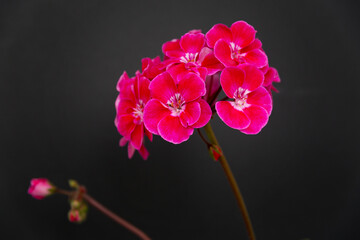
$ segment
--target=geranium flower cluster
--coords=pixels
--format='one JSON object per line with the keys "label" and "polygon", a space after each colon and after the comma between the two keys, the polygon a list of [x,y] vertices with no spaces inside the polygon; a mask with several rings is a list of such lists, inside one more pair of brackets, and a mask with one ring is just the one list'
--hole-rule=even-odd
{"label": "geranium flower cluster", "polygon": [[[159,56],[153,59],[147,58],[142,59],[142,68],[131,79],[124,71],[119,80],[117,86],[119,93],[115,104],[116,108],[115,124],[119,133],[123,136],[120,142],[120,146],[128,145],[128,157],[131,158],[136,149],[145,160],[149,154],[144,145],[145,136],[152,142],[153,134],[161,136],[164,140],[176,144],[181,143],[189,139],[195,129],[204,127],[216,112],[220,118],[225,124],[246,134],[258,134],[267,123],[272,110],[272,98],[271,91],[276,90],[273,86],[273,82],[280,82],[279,76],[275,68],[269,67],[268,58],[263,49],[261,41],[255,37],[256,31],[252,26],[243,21],[237,21],[229,27],[223,24],[215,24],[205,35],[199,30],[192,30],[177,39],[172,40],[163,44],[162,49],[164,56],[162,61]],[[225,99],[217,100],[222,89],[225,94]]]}

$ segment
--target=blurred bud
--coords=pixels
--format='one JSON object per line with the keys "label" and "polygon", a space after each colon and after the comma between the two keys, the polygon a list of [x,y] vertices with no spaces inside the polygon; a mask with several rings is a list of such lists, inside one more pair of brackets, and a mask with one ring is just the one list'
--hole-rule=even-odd
{"label": "blurred bud", "polygon": [[216,161],[217,161],[222,154],[223,154],[221,148],[219,146],[215,145],[211,145],[209,148],[209,152],[211,157]]}
{"label": "blurred bud", "polygon": [[77,223],[81,222],[80,213],[79,215],[79,210],[70,210],[68,214],[69,221],[72,222],[77,222]]}
{"label": "blurred bud", "polygon": [[47,196],[51,195],[56,189],[56,187],[50,183],[47,179],[43,178],[35,178],[31,180],[30,186],[28,190],[28,194],[33,195],[31,196],[37,199],[42,199]]}
{"label": "blurred bud", "polygon": [[77,181],[75,180],[70,179],[69,182],[69,186],[76,189],[79,188],[79,185]]}
{"label": "blurred bud", "polygon": [[79,209],[82,203],[81,201],[76,200],[72,200],[70,203],[71,208],[74,209]]}
{"label": "blurred bud", "polygon": [[88,208],[87,204],[84,201],[72,200],[70,203],[71,208],[68,214],[68,218],[70,222],[79,223],[81,223],[86,220]]}

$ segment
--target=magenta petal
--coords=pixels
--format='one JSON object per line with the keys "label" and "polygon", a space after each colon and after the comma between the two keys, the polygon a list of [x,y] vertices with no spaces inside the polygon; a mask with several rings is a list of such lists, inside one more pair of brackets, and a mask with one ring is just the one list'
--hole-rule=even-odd
{"label": "magenta petal", "polygon": [[246,128],[250,125],[250,120],[244,112],[236,109],[232,106],[231,102],[225,101],[218,101],[215,106],[218,114],[218,115],[222,121],[230,127],[238,130]]}
{"label": "magenta petal", "polygon": [[129,78],[125,70],[122,75],[120,77],[117,83],[116,89],[118,90],[116,91],[120,91],[124,83],[125,82],[129,80]]}
{"label": "magenta petal", "polygon": [[205,82],[206,76],[208,75],[208,71],[207,68],[203,67],[199,67],[192,70],[199,75],[201,79]]}
{"label": "magenta petal", "polygon": [[232,37],[231,31],[230,30],[226,25],[222,24],[216,24],[207,32],[206,37],[207,41],[207,45],[211,48],[212,48],[216,45],[215,44],[219,39],[223,39],[229,42],[231,41]]}
{"label": "magenta petal", "polygon": [[134,147],[131,143],[132,142],[129,142],[128,147],[128,157],[130,160],[133,156],[135,152],[135,148]]}
{"label": "magenta petal", "polygon": [[241,52],[248,52],[255,49],[261,49],[262,45],[261,41],[259,39],[255,39],[251,44],[246,47],[242,49],[241,48]]}
{"label": "magenta petal", "polygon": [[212,102],[214,101],[213,97],[214,99],[216,93],[221,90],[220,81],[220,73],[215,74],[210,76],[209,74],[206,78],[206,82],[205,80],[206,86],[206,94],[204,97],[204,99],[208,102]]}
{"label": "magenta petal", "polygon": [[121,99],[120,95],[118,95],[115,101],[115,108],[118,112],[117,108],[118,110],[118,106],[119,104]]}
{"label": "magenta petal", "polygon": [[164,53],[168,51],[180,51],[181,49],[179,42],[179,40],[178,39],[174,39],[172,40],[167,42],[163,44],[162,49]]}
{"label": "magenta petal", "polygon": [[120,134],[129,139],[133,130],[134,130],[135,126],[134,122],[134,118],[132,115],[128,114],[124,115],[122,115],[117,118],[117,128]]}
{"label": "magenta petal", "polygon": [[144,58],[141,60],[142,66],[142,71],[143,71],[154,65],[158,65],[161,64],[161,60],[160,56],[158,56],[152,59],[148,57]]}
{"label": "magenta petal", "polygon": [[143,118],[146,129],[150,132],[158,135],[158,125],[161,120],[165,117],[170,114],[170,112],[160,101],[156,99],[151,99],[146,105],[144,109],[144,111]]}
{"label": "magenta petal", "polygon": [[139,153],[144,160],[148,160],[147,159],[149,155],[149,152],[147,150],[144,145],[142,145],[139,151]]}
{"label": "magenta petal", "polygon": [[131,135],[131,142],[135,148],[135,149],[139,150],[141,146],[143,143],[144,130],[143,129],[143,124],[139,125],[136,125],[136,126],[133,131]]}
{"label": "magenta petal", "polygon": [[198,101],[200,105],[201,109],[201,113],[199,118],[197,122],[195,124],[191,125],[191,127],[196,128],[200,128],[206,125],[210,120],[212,115],[212,111],[209,105],[205,100],[201,99],[198,100]]}
{"label": "magenta petal", "polygon": [[226,95],[230,98],[234,98],[234,93],[243,85],[245,77],[245,74],[243,70],[239,68],[235,67],[228,67],[223,70],[221,74],[220,79],[221,85]]}
{"label": "magenta petal", "polygon": [[206,94],[205,82],[199,76],[194,73],[188,73],[180,79],[178,86],[178,90],[181,96],[184,98],[185,102],[189,102],[194,100]]}
{"label": "magenta petal", "polygon": [[246,102],[249,104],[254,105],[260,106],[264,108],[267,112],[270,116],[270,114],[272,110],[272,99],[270,93],[263,87],[261,87],[248,94],[248,98]]}
{"label": "magenta petal", "polygon": [[117,115],[130,114],[132,114],[134,110],[133,110],[136,106],[134,102],[129,100],[121,100],[117,102],[117,106],[116,111],[117,109]]}
{"label": "magenta petal", "polygon": [[195,29],[188,31],[188,33],[197,34],[195,33],[200,33],[203,31],[200,29]]}
{"label": "magenta petal", "polygon": [[163,44],[162,48],[163,54],[169,57],[180,57],[184,54],[180,47],[179,40],[177,39],[173,39],[175,40],[172,40]]}
{"label": "magenta petal", "polygon": [[150,98],[150,92],[149,88],[150,80],[145,77],[142,76],[141,77],[139,73],[137,77],[136,75],[136,78],[134,82],[134,90],[136,98],[139,100],[141,99],[145,104]]}
{"label": "magenta petal", "polygon": [[242,88],[252,91],[256,89],[262,85],[264,80],[264,76],[263,72],[254,66],[252,65],[243,65],[242,64],[241,69],[243,69],[245,73],[245,77],[244,82]]}
{"label": "magenta petal", "polygon": [[188,33],[181,37],[180,41],[180,45],[184,52],[191,53],[197,53],[201,50],[205,43],[205,39],[204,34],[200,33],[195,34],[191,33]]}
{"label": "magenta petal", "polygon": [[122,147],[124,147],[128,142],[128,140],[124,137],[122,137],[119,142],[119,146]]}
{"label": "magenta petal", "polygon": [[158,56],[152,60],[150,58],[146,58],[142,59],[142,75],[151,80],[161,73],[164,72],[165,65],[161,61],[160,57]]}
{"label": "magenta petal", "polygon": [[239,130],[242,132],[246,134],[256,134],[260,132],[263,127],[267,124],[269,116],[267,112],[264,108],[257,106],[253,105],[249,107],[244,109],[244,111],[246,114],[251,120],[251,122],[249,126],[245,129]]}
{"label": "magenta petal", "polygon": [[242,58],[245,62],[249,64],[254,65],[259,68],[266,66],[268,63],[268,59],[265,53],[259,49],[255,49],[245,53],[244,54]]}
{"label": "magenta petal", "polygon": [[239,64],[234,60],[232,58],[232,54],[231,49],[228,43],[225,41],[221,39],[215,44],[214,50],[214,54],[217,59],[223,64],[227,67],[230,66],[235,66]]}
{"label": "magenta petal", "polygon": [[272,67],[271,67],[269,68],[268,68],[267,72],[266,72],[264,81],[263,86],[267,86],[271,84],[273,83],[271,82],[280,82],[279,74],[278,73],[276,69]]}
{"label": "magenta petal", "polygon": [[128,85],[121,90],[119,94],[120,99],[123,100],[129,100],[134,102],[135,100],[136,102],[135,95],[133,89],[133,84],[129,85]]}
{"label": "magenta petal", "polygon": [[188,64],[180,63],[178,64],[174,64],[170,67],[169,67],[167,71],[172,77],[172,78],[176,80],[176,83],[179,83],[180,80],[184,78],[185,78],[188,73],[192,73],[198,75],[201,79],[205,79],[207,74],[207,69],[204,67],[196,67],[190,66],[189,69],[186,65]]}
{"label": "magenta petal", "polygon": [[208,75],[212,75],[221,70],[224,68],[223,64],[216,58],[212,50],[209,50],[211,49],[205,47],[205,48],[202,49],[199,55],[199,62],[200,62],[202,67],[206,67],[208,72]]}
{"label": "magenta petal", "polygon": [[117,84],[117,89],[119,92],[119,96],[121,99],[122,100],[127,99],[133,101],[135,101],[135,98],[134,93],[132,87],[134,82],[134,78],[129,78],[126,72],[124,70],[124,72],[121,76]]}
{"label": "magenta petal", "polygon": [[185,127],[192,125],[199,120],[201,111],[201,108],[199,103],[195,101],[191,102],[190,102],[185,105],[185,109],[181,112],[179,116],[181,124]]}
{"label": "magenta petal", "polygon": [[151,94],[152,98],[154,98],[159,100],[165,104],[166,104],[169,99],[176,93],[176,86],[174,81],[170,74],[166,72],[164,72],[153,79],[150,84],[149,87]]}
{"label": "magenta petal", "polygon": [[[265,75],[267,71],[268,71],[269,67],[268,63],[267,65],[261,68],[258,69],[261,70]],[[264,81],[265,81],[265,80],[264,79]]]}
{"label": "magenta petal", "polygon": [[178,76],[182,74],[182,73],[186,73],[189,71],[185,68],[185,64],[183,63],[179,63],[177,64],[172,64],[167,70],[167,71],[171,76],[174,80],[175,78],[176,83],[178,83]]}
{"label": "magenta petal", "polygon": [[153,134],[151,133],[145,128],[145,134],[151,142],[152,140],[153,142]]}
{"label": "magenta petal", "polygon": [[204,49],[203,47],[199,53],[198,62],[202,63],[207,55],[213,54],[213,50],[207,47],[204,47]]}
{"label": "magenta petal", "polygon": [[232,33],[233,39],[236,45],[240,46],[242,48],[247,46],[254,41],[256,32],[254,28],[250,25],[247,23],[243,21],[238,21],[234,23],[233,23],[231,27],[230,28]]}
{"label": "magenta petal", "polygon": [[269,71],[270,71],[274,74],[273,77],[273,82],[275,82],[280,83],[281,82],[278,72],[275,68],[271,67],[270,66]]}
{"label": "magenta petal", "polygon": [[189,139],[189,138],[193,133],[194,129],[190,127],[184,128],[180,122],[179,117],[174,117],[170,115],[161,120],[159,123],[158,128],[160,136],[167,141],[172,142],[170,143],[178,144],[185,141]]}
{"label": "magenta petal", "polygon": [[142,65],[142,71],[143,71],[150,66],[152,62],[151,58],[147,57],[145,59],[144,57],[141,61]]}

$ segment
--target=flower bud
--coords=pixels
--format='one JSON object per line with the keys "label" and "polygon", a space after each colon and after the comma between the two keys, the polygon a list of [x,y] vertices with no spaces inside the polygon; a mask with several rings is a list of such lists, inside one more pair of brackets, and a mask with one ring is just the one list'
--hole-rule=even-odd
{"label": "flower bud", "polygon": [[80,218],[79,210],[70,210],[68,214],[69,221],[72,222],[80,222],[81,219]]}
{"label": "flower bud", "polygon": [[220,147],[216,145],[213,145],[209,147],[209,152],[211,157],[216,161],[217,161],[222,154],[223,154],[221,149]]}
{"label": "flower bud", "polygon": [[88,208],[87,204],[83,201],[74,200],[70,202],[70,204],[71,208],[68,214],[68,218],[70,222],[79,223],[81,223],[86,220]]}
{"label": "flower bud", "polygon": [[75,180],[70,179],[68,182],[69,182],[69,186],[73,188],[78,189],[79,187],[79,185],[77,181]]}
{"label": "flower bud", "polygon": [[55,190],[57,188],[51,184],[47,179],[43,178],[35,178],[31,180],[30,186],[28,190],[28,194],[32,195],[32,197],[33,197],[40,200],[47,196],[51,195]]}

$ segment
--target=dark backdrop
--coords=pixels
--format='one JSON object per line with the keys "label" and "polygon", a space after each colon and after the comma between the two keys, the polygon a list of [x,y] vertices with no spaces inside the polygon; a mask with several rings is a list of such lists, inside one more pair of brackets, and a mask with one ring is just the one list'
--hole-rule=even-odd
{"label": "dark backdrop", "polygon": [[87,186],[89,193],[119,214],[141,228],[154,239],[246,239],[246,232],[234,198],[220,165],[210,159],[204,145],[197,134],[181,145],[172,145],[155,136],[154,142],[146,144],[151,153],[150,158],[144,162],[137,153],[133,159],[127,159],[126,149],[117,147],[119,136],[113,124],[115,113],[116,83],[123,70],[133,73],[140,68],[141,57],[160,55],[162,43],[179,36],[192,29],[201,29],[205,32],[218,22],[229,25],[238,20],[245,20],[255,27],[273,66],[279,70],[282,82],[277,86],[281,93],[274,95],[274,109],[268,124],[258,136],[248,136],[229,128],[215,117],[213,125],[244,195],[258,239],[360,239],[359,117],[359,89],[360,23],[359,8],[354,1],[214,1],[54,1],[39,1],[0,1],[0,8],[0,130],[1,141],[0,150],[0,234],[2,239],[135,239],[133,235],[103,216],[94,209],[90,209],[88,220],[82,225],[70,224],[67,219],[68,205],[64,196],[54,196],[42,201],[33,200],[26,192],[32,177],[46,177],[60,186],[66,188],[68,178],[74,178]]}

